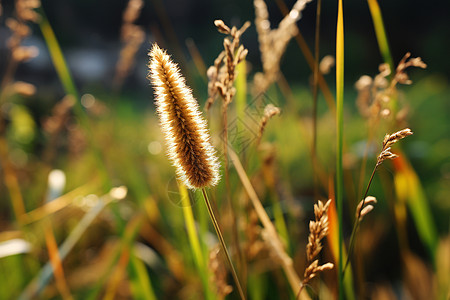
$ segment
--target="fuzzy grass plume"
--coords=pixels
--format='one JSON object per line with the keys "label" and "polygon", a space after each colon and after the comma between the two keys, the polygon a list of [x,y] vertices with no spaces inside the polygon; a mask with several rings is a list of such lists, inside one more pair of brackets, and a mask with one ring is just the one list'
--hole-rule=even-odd
{"label": "fuzzy grass plume", "polygon": [[170,56],[155,43],[149,53],[150,58],[149,67],[149,77],[154,88],[155,100],[162,130],[165,136],[169,157],[176,168],[177,176],[188,188],[195,189],[216,185],[219,180],[219,166],[214,149],[211,144],[206,122],[199,111],[197,102],[193,96],[191,90],[185,85],[185,80],[176,64],[171,60]]}

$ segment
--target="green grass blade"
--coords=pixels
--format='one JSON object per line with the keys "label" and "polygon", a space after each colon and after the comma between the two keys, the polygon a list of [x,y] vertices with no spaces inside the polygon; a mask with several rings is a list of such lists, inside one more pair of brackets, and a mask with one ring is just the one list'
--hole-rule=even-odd
{"label": "green grass blade", "polygon": [[134,285],[134,298],[137,299],[156,300],[157,298],[155,295],[151,282],[150,277],[149,277],[144,264],[140,259],[133,254],[130,260],[132,271],[135,277],[136,281]]}
{"label": "green grass blade", "polygon": [[377,0],[367,0],[368,2],[369,8],[372,18],[379,47],[385,63],[389,64],[391,70],[394,70],[394,66],[392,57],[389,46],[388,41],[380,8]]}
{"label": "green grass blade", "polygon": [[438,243],[438,234],[428,202],[420,180],[412,167],[403,154],[393,162],[396,170],[394,178],[397,197],[399,201],[406,202],[410,210],[420,238],[426,247],[434,265],[436,258],[436,254]]}
{"label": "green grass blade", "polygon": [[182,206],[186,229],[188,234],[189,242],[194,259],[195,264],[202,282],[205,294],[205,299],[214,299],[208,280],[209,277],[208,274],[207,262],[208,258],[202,250],[197,231],[192,208],[187,188],[183,184],[179,183],[179,188]]}
{"label": "green grass blade", "polygon": [[344,38],[343,15],[343,0],[338,0],[338,12],[336,38],[336,126],[337,130],[336,173],[336,180],[337,190],[336,195],[338,218],[339,228],[338,241],[339,239],[338,271],[339,299],[344,299],[343,271],[342,273],[343,265],[343,184],[343,167],[342,163],[343,157],[343,113],[344,91]]}

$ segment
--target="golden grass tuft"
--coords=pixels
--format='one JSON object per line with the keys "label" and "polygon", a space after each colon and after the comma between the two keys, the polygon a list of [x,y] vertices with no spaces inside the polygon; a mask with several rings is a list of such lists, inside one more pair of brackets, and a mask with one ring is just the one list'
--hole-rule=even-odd
{"label": "golden grass tuft", "polygon": [[316,277],[318,273],[326,270],[330,270],[335,266],[331,263],[327,263],[320,266],[317,257],[322,249],[323,248],[321,240],[328,235],[328,209],[331,203],[331,199],[324,204],[320,200],[314,206],[315,221],[310,221],[309,225],[310,233],[308,237],[308,243],[306,247],[307,261],[308,259],[309,266],[305,269],[303,282],[303,286],[307,284],[312,278]]}
{"label": "golden grass tuft", "polygon": [[190,89],[186,86],[185,81],[176,64],[171,60],[170,56],[155,43],[149,53],[150,58],[149,67],[149,78],[154,86],[155,99],[161,127],[165,137],[168,148],[168,155],[176,168],[177,176],[188,188],[195,189],[216,185],[219,180],[219,166],[214,149],[211,144],[206,122],[199,111],[197,102],[194,98]]}

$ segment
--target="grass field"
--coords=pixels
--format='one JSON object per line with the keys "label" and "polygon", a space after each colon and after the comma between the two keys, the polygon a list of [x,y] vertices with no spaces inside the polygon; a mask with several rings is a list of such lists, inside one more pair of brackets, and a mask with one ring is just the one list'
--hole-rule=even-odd
{"label": "grass field", "polygon": [[[209,32],[215,48],[196,43],[196,21],[186,25],[190,38],[184,42],[176,38],[180,33],[173,29],[169,2],[132,0],[122,3],[113,42],[83,51],[69,51],[71,27],[53,27],[50,12],[56,9],[36,0],[17,0],[13,3],[0,2],[1,50],[0,77],[0,299],[414,299],[448,299],[450,295],[450,183],[450,113],[448,76],[434,69],[440,61],[404,51],[404,56],[392,56],[402,50],[390,46],[390,29],[377,0],[367,0],[369,33],[377,44],[376,55],[370,63],[358,65],[353,19],[345,16],[350,4],[337,0],[335,6],[310,0],[242,3],[242,9],[252,9],[252,20],[217,20],[197,33]],[[155,9],[158,25],[143,22],[149,5]],[[146,56],[156,42],[167,53]],[[316,26],[302,29],[302,13]],[[333,32],[332,50],[322,36]],[[321,19],[332,11],[336,19]]]}

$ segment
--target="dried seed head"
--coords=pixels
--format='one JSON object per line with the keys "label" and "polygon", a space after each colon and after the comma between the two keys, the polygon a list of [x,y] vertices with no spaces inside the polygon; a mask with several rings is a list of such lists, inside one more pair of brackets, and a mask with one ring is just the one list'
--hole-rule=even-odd
{"label": "dried seed head", "polygon": [[332,263],[326,263],[323,265],[318,266],[318,260],[315,260],[306,268],[304,274],[304,278],[302,284],[305,285],[312,279],[318,275],[318,273],[328,270],[330,270],[334,268],[334,264]]}
{"label": "dried seed head", "polygon": [[320,200],[314,206],[315,221],[310,221],[309,227],[310,231],[308,238],[308,243],[306,249],[308,261],[312,261],[318,255],[322,248],[321,240],[328,234],[328,210],[331,200],[329,200],[324,204]]}
{"label": "dried seed head", "polygon": [[36,87],[32,84],[21,81],[17,81],[12,84],[13,92],[18,94],[24,96],[28,97],[34,95],[36,92]]}
{"label": "dried seed head", "polygon": [[211,144],[206,122],[199,111],[197,102],[194,98],[190,89],[186,86],[185,81],[176,64],[171,60],[170,56],[155,43],[149,53],[150,59],[149,66],[150,70],[149,77],[154,87],[155,99],[161,127],[165,137],[168,148],[168,155],[176,169],[178,178],[189,188],[200,188],[216,185],[219,180],[219,166],[214,149]]}
{"label": "dried seed head", "polygon": [[390,135],[386,135],[385,138],[383,142],[383,147],[389,147],[391,146],[399,140],[404,138],[408,136],[413,134],[413,132],[408,128],[401,130]]}
{"label": "dried seed head", "polygon": [[39,52],[38,48],[34,46],[22,46],[15,48],[12,53],[12,56],[15,61],[20,62],[24,62],[29,60],[38,56]]}
{"label": "dried seed head", "polygon": [[322,74],[326,74],[330,73],[331,69],[334,67],[335,63],[335,58],[331,55],[325,55],[327,56],[323,57],[319,64],[319,69]]}
{"label": "dried seed head", "polygon": [[407,129],[404,129],[389,135],[389,134],[385,135],[385,137],[383,141],[382,151],[381,152],[377,158],[377,165],[380,165],[384,160],[389,159],[393,159],[399,156],[393,153],[389,150],[391,150],[391,146],[397,142],[397,141],[406,137],[413,134],[413,133],[409,128],[405,128]]}
{"label": "dried seed head", "polygon": [[364,200],[361,200],[357,207],[356,212],[356,218],[360,220],[361,222],[364,217],[364,216],[368,214],[369,212],[373,210],[374,206],[372,204],[378,203],[375,197],[371,196],[367,196]]}
{"label": "dried seed head", "polygon": [[219,20],[215,20],[214,23],[217,28],[219,32],[226,34],[229,34],[231,32],[230,28],[226,25],[225,24],[222,20],[218,19]]}

